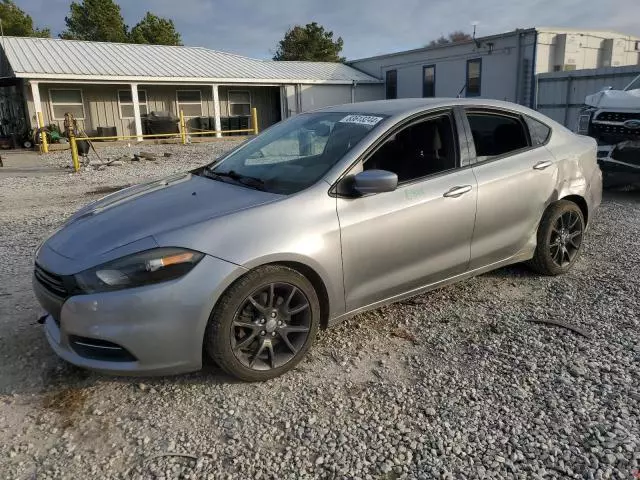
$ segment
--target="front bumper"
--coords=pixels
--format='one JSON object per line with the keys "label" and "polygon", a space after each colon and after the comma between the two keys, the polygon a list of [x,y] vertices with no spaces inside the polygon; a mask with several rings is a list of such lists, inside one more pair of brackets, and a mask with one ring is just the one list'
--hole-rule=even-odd
{"label": "front bumper", "polygon": [[634,175],[640,175],[640,141],[627,141],[614,145],[598,145],[598,162],[603,172]]}
{"label": "front bumper", "polygon": [[[65,300],[55,298],[34,278],[34,291],[40,303],[49,313],[44,324],[46,337],[54,351],[63,359],[78,366],[104,372],[128,375],[154,375],[173,374],[199,370],[202,365],[203,337],[210,314],[220,294],[237,278],[244,272],[242,267],[206,255],[193,270],[178,280],[121,291],[73,296]],[[51,314],[58,308],[56,302],[61,303],[57,317]]]}

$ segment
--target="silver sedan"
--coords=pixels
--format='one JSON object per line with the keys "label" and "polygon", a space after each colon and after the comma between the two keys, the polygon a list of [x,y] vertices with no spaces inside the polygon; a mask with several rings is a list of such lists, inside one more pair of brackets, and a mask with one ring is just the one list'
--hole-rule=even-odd
{"label": "silver sedan", "polygon": [[487,100],[441,99],[410,99],[341,105],[299,115],[269,129],[209,165],[190,172],[117,192],[81,209],[40,246],[36,254],[33,286],[46,313],[45,332],[50,345],[63,359],[83,367],[122,374],[167,374],[199,370],[206,354],[228,373],[249,381],[270,379],[292,368],[304,357],[319,331],[346,317],[516,262],[526,262],[540,274],[557,275],[568,271],[578,259],[586,230],[601,199],[601,173],[596,163],[596,141],[573,133],[539,113],[514,104]]}

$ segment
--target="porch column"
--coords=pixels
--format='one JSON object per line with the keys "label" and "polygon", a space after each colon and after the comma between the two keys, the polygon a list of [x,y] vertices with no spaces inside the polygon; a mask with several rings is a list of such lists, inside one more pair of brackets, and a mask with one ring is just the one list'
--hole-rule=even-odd
{"label": "porch column", "polygon": [[137,141],[142,141],[143,137],[140,108],[138,93],[138,83],[131,83],[131,91],[134,113],[135,130],[137,137]]}
{"label": "porch column", "polygon": [[38,126],[38,112],[42,111],[41,99],[39,89],[39,83],[35,81],[30,81],[31,90],[34,104],[35,122],[32,124]]}
{"label": "porch column", "polygon": [[214,130],[216,130],[216,137],[220,138],[222,135],[220,132],[221,128],[220,107],[218,85],[213,83],[212,88],[213,100],[214,122]]}
{"label": "porch column", "polygon": [[351,89],[351,103],[355,103],[356,101],[356,91],[357,83],[355,80],[352,82]]}

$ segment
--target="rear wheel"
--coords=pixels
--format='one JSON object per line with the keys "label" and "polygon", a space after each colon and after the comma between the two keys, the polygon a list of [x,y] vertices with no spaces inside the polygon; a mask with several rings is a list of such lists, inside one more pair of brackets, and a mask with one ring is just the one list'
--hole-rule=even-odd
{"label": "rear wheel", "polygon": [[228,373],[246,381],[263,381],[277,376],[291,369],[301,361],[312,344],[318,329],[320,317],[320,308],[317,294],[308,279],[295,270],[281,266],[269,265],[251,271],[231,286],[223,295],[212,313],[207,330],[205,341],[206,351],[219,366]]}
{"label": "rear wheel", "polygon": [[573,202],[562,200],[550,206],[546,211],[540,224],[537,235],[537,245],[533,259],[529,263],[532,268],[543,275],[559,275],[567,272],[577,260],[581,251],[584,232],[584,219],[581,209]]}

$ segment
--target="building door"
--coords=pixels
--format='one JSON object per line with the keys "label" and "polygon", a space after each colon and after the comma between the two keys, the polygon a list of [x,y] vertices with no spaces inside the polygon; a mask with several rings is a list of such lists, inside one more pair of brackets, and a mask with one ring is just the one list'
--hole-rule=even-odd
{"label": "building door", "polygon": [[22,146],[22,142],[26,137],[30,127],[26,113],[25,100],[21,90],[17,85],[10,86],[0,86],[0,136],[11,138],[13,148]]}

